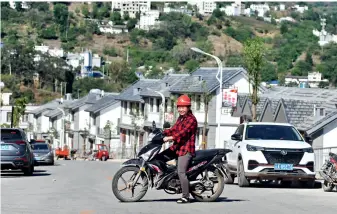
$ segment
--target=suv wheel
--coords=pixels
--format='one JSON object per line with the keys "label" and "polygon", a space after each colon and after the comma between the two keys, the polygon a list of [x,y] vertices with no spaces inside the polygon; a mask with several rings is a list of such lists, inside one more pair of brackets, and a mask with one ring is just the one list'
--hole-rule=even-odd
{"label": "suv wheel", "polygon": [[243,161],[241,160],[239,160],[238,165],[237,171],[238,183],[239,187],[248,187],[250,184],[249,180],[245,177],[244,172],[244,168]]}
{"label": "suv wheel", "polygon": [[23,172],[25,176],[32,176],[34,171],[34,165],[30,165],[32,166],[23,169]]}

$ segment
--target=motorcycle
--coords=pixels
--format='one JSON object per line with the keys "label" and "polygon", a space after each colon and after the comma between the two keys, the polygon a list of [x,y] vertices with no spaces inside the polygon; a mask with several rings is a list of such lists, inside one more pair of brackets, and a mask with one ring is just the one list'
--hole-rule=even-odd
{"label": "motorcycle", "polygon": [[331,192],[337,184],[337,155],[333,153],[330,152],[329,155],[329,159],[327,160],[325,160],[325,162],[321,168],[320,174],[324,180],[323,185],[323,190],[326,192]]}
{"label": "motorcycle", "polygon": [[[169,194],[181,194],[182,191],[177,171],[177,167],[174,165],[170,165],[156,158],[162,147],[164,135],[161,129],[156,128],[155,122],[153,122],[153,127],[148,139],[148,144],[139,151],[137,158],[128,160],[122,164],[122,168],[119,169],[114,176],[112,182],[112,191],[116,198],[122,202],[135,202],[141,200],[145,195],[149,187],[164,191]],[[225,183],[225,179],[229,179],[224,166],[226,163],[225,158],[225,154],[232,151],[228,149],[210,149],[208,150],[200,150],[196,151],[196,156],[192,158],[192,159],[186,173],[190,184],[190,192],[193,198],[200,202],[210,202],[214,201],[222,194]],[[127,172],[132,172],[131,178],[127,181],[121,176]],[[131,197],[126,197],[121,194],[123,191],[127,191],[131,192]],[[156,179],[159,173],[164,173],[162,178],[158,182]],[[135,188],[140,185],[140,193],[135,194]],[[202,196],[205,191],[211,191],[210,195]],[[121,178],[123,185],[120,189],[118,183]],[[217,185],[218,187],[214,192],[214,186]],[[212,177],[207,173],[213,173]],[[142,185],[139,181],[143,181]]]}

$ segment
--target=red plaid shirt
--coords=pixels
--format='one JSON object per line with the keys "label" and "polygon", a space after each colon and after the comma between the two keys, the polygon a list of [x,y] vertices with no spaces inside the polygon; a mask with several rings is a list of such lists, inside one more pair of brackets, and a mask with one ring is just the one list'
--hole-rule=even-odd
{"label": "red plaid shirt", "polygon": [[188,152],[193,156],[195,156],[195,138],[197,130],[198,124],[196,118],[192,113],[191,111],[189,112],[183,116],[179,116],[179,117],[173,127],[164,131],[165,136],[172,136],[173,138],[174,143],[173,144],[170,148],[171,150],[176,151],[177,156],[184,156]]}

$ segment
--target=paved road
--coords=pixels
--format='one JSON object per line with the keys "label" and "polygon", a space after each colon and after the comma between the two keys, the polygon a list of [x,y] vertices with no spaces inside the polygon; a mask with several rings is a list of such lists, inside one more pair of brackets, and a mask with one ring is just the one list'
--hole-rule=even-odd
{"label": "paved road", "polygon": [[322,189],[294,189],[256,186],[249,188],[240,188],[235,185],[226,185],[222,196],[218,202],[210,203],[196,203],[180,205],[175,202],[178,196],[169,195],[162,191],[149,190],[142,203],[121,203],[116,200],[111,191],[111,180],[114,173],[119,167],[119,163],[105,162],[71,161],[58,161],[56,166],[40,166],[36,168],[37,171],[33,177],[25,177],[17,173],[8,173],[2,174],[1,181],[1,212],[13,214],[22,213],[26,214],[33,213],[45,213],[52,214],[56,213],[83,214],[129,214],[144,213],[148,214],[161,212],[159,214],[174,213],[205,213],[210,211],[213,213],[228,213],[239,214],[244,213],[257,214],[266,213],[281,214],[288,213],[307,214],[314,213],[335,214],[337,209],[337,192],[329,193],[322,192]]}

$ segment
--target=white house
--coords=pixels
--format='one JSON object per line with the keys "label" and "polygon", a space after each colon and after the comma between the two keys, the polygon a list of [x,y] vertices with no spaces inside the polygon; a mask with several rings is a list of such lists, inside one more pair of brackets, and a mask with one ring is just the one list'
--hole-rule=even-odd
{"label": "white house", "polygon": [[[214,95],[209,105],[208,120],[208,127],[207,136],[209,149],[213,147],[224,148],[224,141],[229,140],[231,136],[240,122],[240,118],[234,117],[231,114],[233,107],[225,105],[222,98],[223,93],[219,92],[219,84],[216,78],[218,68],[200,68],[190,75],[180,76],[181,77],[166,76],[161,80],[141,79],[121,93],[119,99],[121,100],[122,110],[120,127],[121,129],[121,141],[130,147],[139,134],[141,138],[140,142],[145,140],[147,135],[147,128],[151,126],[151,122],[155,121],[158,127],[163,127],[162,117],[163,113],[160,107],[162,102],[161,93],[165,96],[165,114],[166,120],[171,119],[171,124],[176,122],[171,118],[177,116],[175,110],[175,103],[171,100],[182,94],[189,94],[193,100],[192,109],[198,121],[199,127],[197,141],[197,146],[200,146],[202,133],[202,129],[204,122],[204,109],[203,94],[206,90]],[[242,67],[237,68],[223,68],[223,81],[224,91],[228,91],[230,87],[237,90],[241,93],[249,93],[248,78],[246,72]],[[134,109],[138,107],[141,116],[135,138],[133,135],[134,125],[132,118],[131,109]],[[261,92],[267,89],[260,87]],[[235,104],[237,100],[231,99]],[[220,121],[220,129],[217,128]]]}
{"label": "white house", "polygon": [[[26,132],[28,139],[33,139],[33,123],[30,121],[33,121],[33,117],[34,117],[32,113],[35,109],[39,108],[39,105],[28,104],[26,105],[25,114],[20,118],[19,123],[19,128],[21,128],[26,131]],[[1,98],[0,117],[0,125],[5,125],[10,126],[11,124],[12,110],[12,105],[10,105],[10,98],[12,94],[13,93],[0,93],[1,94]]]}
{"label": "white house", "polygon": [[112,10],[115,11],[119,11],[123,17],[124,15],[124,13],[127,12],[131,18],[135,18],[137,13],[143,13],[148,11],[151,10],[151,1],[120,1],[116,0],[118,1],[112,1]]}
{"label": "white house", "polygon": [[[105,95],[94,104],[86,109],[84,111],[89,112],[90,116],[89,127],[89,138],[93,138],[95,140],[95,144],[103,144],[103,143],[107,144],[112,151],[116,150],[119,146],[120,139],[119,134],[119,130],[118,126],[119,126],[121,106],[119,101],[115,99],[118,95],[117,93],[110,93]],[[105,135],[106,131],[105,129],[108,125],[110,130],[109,135]]]}
{"label": "white house", "polygon": [[216,2],[214,1],[205,1],[193,0],[189,0],[188,3],[192,5],[196,5],[198,9],[198,11],[201,15],[208,16],[206,15],[211,15],[213,12],[217,7]]}
{"label": "white house", "polygon": [[139,23],[136,27],[140,29],[147,30],[149,30],[157,26],[160,22],[158,21],[160,13],[158,10],[151,10],[140,14],[140,18]]}

